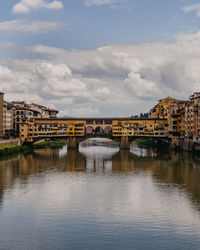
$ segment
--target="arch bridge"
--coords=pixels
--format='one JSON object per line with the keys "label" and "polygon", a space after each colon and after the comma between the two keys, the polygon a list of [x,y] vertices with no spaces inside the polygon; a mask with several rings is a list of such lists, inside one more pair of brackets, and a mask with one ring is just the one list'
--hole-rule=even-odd
{"label": "arch bridge", "polygon": [[33,143],[42,139],[50,139],[57,140],[55,139],[65,140],[69,148],[73,148],[77,147],[77,144],[87,139],[92,138],[100,137],[107,138],[120,143],[121,148],[128,148],[132,140],[136,138],[150,138],[154,140],[159,140],[165,142],[169,142],[168,133],[168,124],[167,119],[139,118],[57,118],[53,119],[36,119],[30,120],[20,124],[20,138],[23,143]]}

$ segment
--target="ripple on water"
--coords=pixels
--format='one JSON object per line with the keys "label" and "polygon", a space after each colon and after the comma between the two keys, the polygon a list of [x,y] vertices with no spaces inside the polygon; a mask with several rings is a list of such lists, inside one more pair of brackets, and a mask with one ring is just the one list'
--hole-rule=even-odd
{"label": "ripple on water", "polygon": [[24,155],[5,161],[0,162],[0,249],[81,249],[85,250],[114,249],[200,249],[200,216],[199,212],[200,196],[200,174],[196,165],[200,163],[199,159],[184,153],[168,153],[159,155],[159,150],[155,154],[148,150],[134,148],[130,151],[125,150],[121,151],[116,147],[96,146],[80,147],[78,152],[71,150],[67,151],[66,147],[61,150],[41,150],[32,155]]}

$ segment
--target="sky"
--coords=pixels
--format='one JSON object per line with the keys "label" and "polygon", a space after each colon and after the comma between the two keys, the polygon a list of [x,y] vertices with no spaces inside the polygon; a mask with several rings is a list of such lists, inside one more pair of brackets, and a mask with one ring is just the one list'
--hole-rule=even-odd
{"label": "sky", "polygon": [[6,101],[21,100],[42,104],[59,110],[60,116],[85,116],[89,117],[96,116],[119,116],[123,117],[148,112],[151,107],[156,104],[159,99],[169,96],[183,100],[188,98],[194,91],[200,91],[200,0],[0,0],[0,91],[5,93]]}

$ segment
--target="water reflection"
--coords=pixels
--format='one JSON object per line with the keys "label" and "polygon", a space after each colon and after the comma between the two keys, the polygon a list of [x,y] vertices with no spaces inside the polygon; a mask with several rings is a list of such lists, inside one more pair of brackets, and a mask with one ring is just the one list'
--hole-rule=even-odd
{"label": "water reflection", "polygon": [[[53,149],[37,150],[33,154],[21,155],[0,162],[0,226],[0,249],[27,249],[34,244],[33,249],[44,249],[44,246],[51,249],[76,249],[92,249],[133,249],[133,241],[137,249],[149,249],[149,239],[151,239],[152,249],[156,249],[160,243],[166,249],[187,249],[188,245],[192,249],[198,249],[199,244],[198,237],[200,233],[200,157],[184,152],[172,152],[155,149],[141,149],[134,143],[130,150],[121,150],[115,145],[89,142],[89,148],[86,142],[79,146],[79,150]],[[22,223],[24,230],[18,231],[17,223]],[[10,241],[15,241],[17,236],[17,243],[11,247]],[[104,246],[105,241],[108,245]]]}
{"label": "water reflection", "polygon": [[54,172],[63,172],[67,171],[72,172],[77,172],[81,171],[94,172],[98,169],[105,173],[123,172],[130,171],[144,171],[148,172],[159,181],[168,184],[173,183],[179,185],[187,190],[197,203],[200,203],[200,157],[184,152],[179,153],[173,151],[159,154],[157,150],[148,149],[139,147],[135,144],[133,144],[130,150],[119,150],[119,147],[115,146],[109,147],[105,144],[107,146],[92,146],[88,147],[85,143],[79,147],[79,151],[73,150],[67,151],[67,147],[63,147],[63,149],[51,149],[37,150],[32,154],[22,155],[6,160],[0,161],[0,199],[2,200],[4,189],[8,187],[12,187],[14,181],[18,178],[26,180],[31,176],[35,174],[53,171]]}
{"label": "water reflection", "polygon": [[90,140],[86,141],[79,146],[79,152],[85,156],[86,158],[86,168],[88,172],[93,172],[104,173],[107,171],[111,171],[112,169],[112,156],[119,152],[119,148],[118,144],[111,142],[113,141],[108,140],[104,140],[100,139],[96,140],[92,139],[94,140]]}
{"label": "water reflection", "polygon": [[144,147],[139,147],[137,144],[137,142],[133,142],[130,146],[130,152],[135,155],[141,157],[145,157],[149,154],[148,153],[152,153],[154,152],[153,150],[149,150],[149,152],[148,151],[148,149]]}

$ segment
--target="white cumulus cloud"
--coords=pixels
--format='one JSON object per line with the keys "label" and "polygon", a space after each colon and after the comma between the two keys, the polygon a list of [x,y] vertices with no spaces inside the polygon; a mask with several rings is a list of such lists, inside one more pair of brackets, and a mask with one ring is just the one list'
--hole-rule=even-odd
{"label": "white cumulus cloud", "polygon": [[183,9],[187,14],[187,12],[196,11],[197,15],[197,17],[200,17],[200,3],[196,3],[191,5],[185,6],[184,5]]}
{"label": "white cumulus cloud", "polygon": [[85,4],[86,6],[90,6],[97,5],[97,6],[108,5],[115,3],[117,3],[120,1],[118,0],[85,0]]}
{"label": "white cumulus cloud", "polygon": [[58,10],[63,8],[63,5],[61,1],[59,1],[55,0],[50,2],[43,0],[20,0],[18,3],[13,6],[12,11],[15,14],[26,14],[33,10],[42,9],[40,8],[53,9]]}
{"label": "white cumulus cloud", "polygon": [[156,83],[151,80],[145,79],[141,77],[141,74],[133,72],[131,72],[125,80],[126,87],[135,95],[140,98],[149,99],[147,98],[152,98],[152,96],[161,96],[162,94],[161,90],[159,88]]}
{"label": "white cumulus cloud", "polygon": [[97,6],[107,6],[105,5],[109,6],[109,7],[114,9],[133,8],[133,5],[132,5],[130,0],[84,0],[84,4],[88,7]]}
{"label": "white cumulus cloud", "polygon": [[40,45],[33,46],[27,49],[27,53],[34,55],[34,59],[11,59],[1,64],[0,69],[0,91],[5,92],[7,100],[20,99],[26,99],[39,102],[45,105],[50,105],[62,111],[60,114],[74,116],[96,116],[124,116],[147,111],[160,99],[167,96],[170,96],[181,99],[185,99],[195,91],[200,91],[200,73],[199,69],[200,61],[200,37],[199,32],[194,34],[180,34],[176,36],[174,42],[170,43],[141,43],[125,45],[112,45],[106,46],[93,50],[68,50]]}
{"label": "white cumulus cloud", "polygon": [[35,21],[31,22],[23,20],[14,20],[10,21],[0,22],[0,31],[3,32],[17,32],[34,33],[46,33],[50,31],[59,31],[61,28],[66,26],[66,24],[59,22],[40,21]]}

